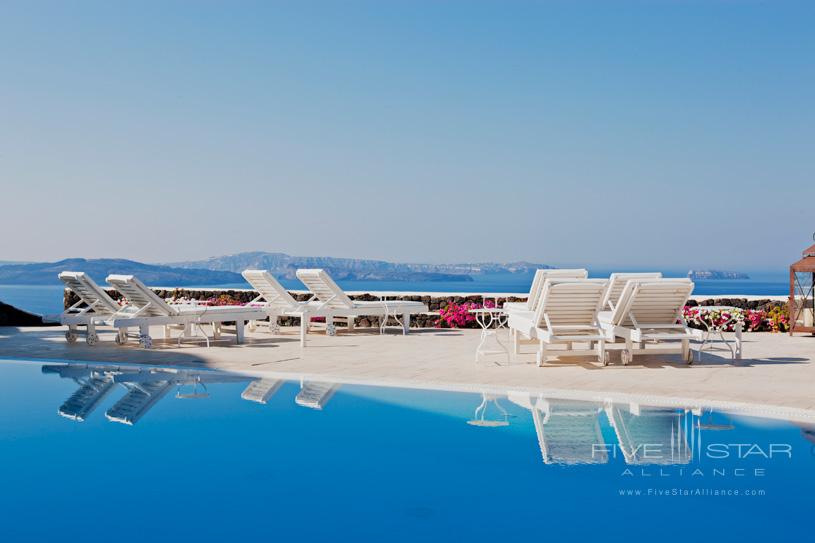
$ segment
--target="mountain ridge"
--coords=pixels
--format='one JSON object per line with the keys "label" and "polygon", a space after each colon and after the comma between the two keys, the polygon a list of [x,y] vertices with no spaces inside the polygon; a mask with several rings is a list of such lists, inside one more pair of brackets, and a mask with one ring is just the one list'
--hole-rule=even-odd
{"label": "mountain ridge", "polygon": [[490,273],[527,273],[538,268],[550,268],[551,266],[526,262],[496,263],[492,262],[449,264],[395,263],[382,260],[308,256],[298,257],[279,252],[254,251],[213,257],[204,260],[150,264],[127,259],[107,258],[96,259],[70,258],[52,262],[18,263],[0,263],[0,284],[37,285],[59,284],[58,275],[61,271],[83,271],[101,284],[109,274],[134,274],[148,285],[175,286],[204,286],[245,283],[240,272],[246,269],[264,269],[281,279],[294,279],[298,268],[324,268],[337,280],[425,282],[447,281],[452,282],[469,282],[474,280],[472,276]]}
{"label": "mountain ridge", "polygon": [[324,268],[337,279],[411,281],[421,280],[428,281],[473,281],[472,275],[488,273],[527,273],[539,268],[551,268],[551,266],[521,261],[508,263],[497,263],[493,262],[450,264],[396,263],[382,260],[333,257],[294,256],[279,252],[250,251],[228,255],[216,256],[201,260],[174,262],[166,264],[178,268],[196,268],[237,272],[247,269],[264,269],[281,278],[294,278],[297,268]]}
{"label": "mountain ridge", "polygon": [[79,271],[87,273],[95,281],[103,285],[105,277],[111,274],[135,274],[145,283],[151,285],[176,286],[202,286],[245,282],[241,275],[231,272],[189,268],[174,268],[169,266],[149,264],[125,259],[94,259],[72,258],[54,262],[21,264],[0,265],[0,284],[36,285],[59,284],[58,274],[63,271]]}

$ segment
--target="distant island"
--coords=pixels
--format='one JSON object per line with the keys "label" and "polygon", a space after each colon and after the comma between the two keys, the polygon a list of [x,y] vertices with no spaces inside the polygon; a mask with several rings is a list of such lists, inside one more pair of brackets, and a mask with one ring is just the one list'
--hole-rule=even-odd
{"label": "distant island", "polygon": [[688,273],[688,277],[693,280],[741,280],[750,279],[749,275],[741,272],[714,270],[690,270]]}
{"label": "distant island", "polygon": [[471,282],[475,275],[500,273],[527,274],[538,268],[551,268],[551,266],[526,262],[496,263],[430,264],[391,263],[387,261],[325,257],[298,257],[281,253],[259,252],[246,252],[237,254],[214,257],[205,260],[158,264],[150,264],[124,259],[91,259],[75,258],[46,263],[0,263],[0,284],[35,285],[59,285],[58,273],[62,271],[81,271],[89,274],[95,281],[102,283],[109,274],[134,274],[147,284],[155,286],[204,286],[246,283],[240,273],[246,269],[265,269],[281,279],[294,279],[297,268],[324,268],[337,280],[376,281]]}
{"label": "distant island", "polygon": [[473,281],[473,275],[496,273],[510,273],[527,274],[539,268],[552,268],[548,265],[527,262],[493,263],[428,264],[414,263],[395,263],[379,260],[305,256],[293,256],[283,253],[261,252],[245,252],[236,254],[213,257],[205,260],[177,262],[167,264],[176,268],[190,268],[237,272],[247,269],[265,269],[281,278],[294,278],[296,270],[300,268],[324,268],[338,280],[426,281]]}

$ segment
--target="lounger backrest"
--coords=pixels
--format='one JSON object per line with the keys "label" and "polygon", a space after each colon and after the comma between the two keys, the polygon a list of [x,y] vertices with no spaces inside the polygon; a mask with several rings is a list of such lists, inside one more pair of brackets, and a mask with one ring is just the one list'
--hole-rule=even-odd
{"label": "lounger backrest", "polygon": [[353,307],[353,302],[333,280],[325,270],[321,269],[300,269],[295,273],[299,280],[304,283],[309,290],[314,294],[317,300],[324,303],[326,307],[341,309]]}
{"label": "lounger backrest", "polygon": [[296,308],[299,304],[284,287],[279,282],[279,281],[266,270],[246,270],[241,273],[247,281],[263,298],[269,306],[288,308]]}
{"label": "lounger backrest", "polygon": [[598,311],[600,310],[603,297],[607,283],[606,279],[547,279],[543,287],[540,304],[536,312],[536,320],[539,328],[547,328],[546,317],[553,326],[572,326],[583,325],[587,326],[595,324]]}
{"label": "lounger backrest", "polygon": [[101,314],[109,314],[116,313],[120,308],[118,304],[100,287],[87,275],[83,272],[76,272],[64,271],[59,274],[59,279],[87,305],[92,308],[93,312]]}
{"label": "lounger backrest", "polygon": [[125,297],[129,306],[138,311],[140,316],[172,316],[178,314],[178,310],[168,304],[160,297],[142,283],[139,279],[132,275],[109,275],[105,280]]}
{"label": "lounger backrest", "polygon": [[633,280],[646,280],[661,279],[663,275],[659,272],[647,273],[612,273],[609,278],[609,281],[603,302],[603,310],[612,310],[616,307],[624,289],[628,281]]}
{"label": "lounger backrest", "polygon": [[587,269],[538,269],[535,273],[527,302],[527,307],[531,312],[537,308],[541,292],[546,279],[551,278],[585,279],[588,275]]}
{"label": "lounger backrest", "polygon": [[618,326],[631,326],[635,323],[631,319],[632,314],[638,325],[666,325],[675,324],[681,316],[684,307],[694,288],[694,284],[688,279],[663,279],[654,281],[629,281],[621,294],[618,304],[612,314],[611,323]]}

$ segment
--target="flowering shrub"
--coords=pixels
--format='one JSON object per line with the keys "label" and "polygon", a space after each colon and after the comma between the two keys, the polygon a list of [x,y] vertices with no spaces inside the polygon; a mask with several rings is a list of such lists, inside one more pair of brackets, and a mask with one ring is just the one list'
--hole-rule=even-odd
{"label": "flowering shrub", "polygon": [[237,300],[227,294],[221,294],[220,296],[214,297],[209,298],[202,302],[202,305],[215,306],[227,306],[242,305],[239,300]]}
{"label": "flowering shrub", "polygon": [[790,330],[789,314],[786,306],[782,307],[775,306],[767,314],[767,318],[772,332],[786,332]]}
{"label": "flowering shrub", "polygon": [[690,307],[686,306],[683,311],[683,315],[688,325],[694,328],[706,329],[706,324],[715,327],[719,327],[726,324],[725,331],[734,331],[736,324],[741,323],[744,331],[757,332],[767,331],[774,332],[785,332],[789,330],[789,317],[786,307],[773,307],[769,311],[761,310],[740,309],[724,310],[723,311],[707,309],[703,306]]}
{"label": "flowering shrub", "polygon": [[436,328],[459,328],[476,327],[476,316],[468,311],[473,309],[490,308],[496,307],[494,301],[487,299],[483,305],[476,302],[467,302],[460,304],[448,301],[447,305],[440,310],[439,318],[435,323]]}

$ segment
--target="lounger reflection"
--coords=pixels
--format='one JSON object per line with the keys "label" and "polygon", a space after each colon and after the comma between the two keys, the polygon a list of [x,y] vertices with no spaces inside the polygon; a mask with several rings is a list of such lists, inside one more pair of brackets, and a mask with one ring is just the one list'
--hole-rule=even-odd
{"label": "lounger reflection", "polygon": [[636,405],[624,406],[611,405],[606,407],[606,413],[618,440],[619,448],[623,455],[627,464],[656,464],[665,465],[690,463],[691,453],[683,423],[683,413],[675,408],[640,407]]}
{"label": "lounger reflection", "polygon": [[[81,386],[60,407],[58,412],[61,416],[80,422],[84,421],[102,402],[118,384],[127,390],[126,394],[105,412],[105,416],[109,421],[132,425],[136,423],[171,390],[175,387],[180,388],[176,398],[183,399],[208,397],[208,394],[197,392],[199,386],[206,388],[204,383],[246,381],[244,377],[212,372],[198,372],[160,368],[148,369],[100,367],[81,365],[47,365],[42,367],[42,372],[46,374],[55,374],[75,381]],[[181,393],[181,389],[186,386],[193,386],[193,393]]]}
{"label": "lounger reflection", "polygon": [[43,366],[42,373],[56,373],[65,378],[71,378],[81,386],[58,408],[58,414],[69,419],[82,422],[94,411],[114,387],[113,377],[109,374],[94,372],[89,369],[69,366]]}
{"label": "lounger reflection", "polygon": [[542,458],[545,464],[600,464],[608,462],[608,449],[605,444],[600,427],[599,413],[602,407],[597,403],[569,400],[546,399],[523,393],[509,392],[508,396],[509,400],[531,411]]}
{"label": "lounger reflection", "polygon": [[106,418],[111,421],[131,425],[139,421],[173,386],[170,380],[160,380],[137,383],[122,383],[130,390],[116,404],[105,413]]}
{"label": "lounger reflection", "polygon": [[248,401],[252,401],[257,403],[266,404],[271,397],[280,389],[284,382],[282,379],[270,379],[262,378],[251,381],[242,393],[241,398]]}
{"label": "lounger reflection", "polygon": [[305,407],[318,410],[322,410],[325,407],[339,387],[337,383],[317,382],[303,382],[300,390],[295,399],[296,404]]}

